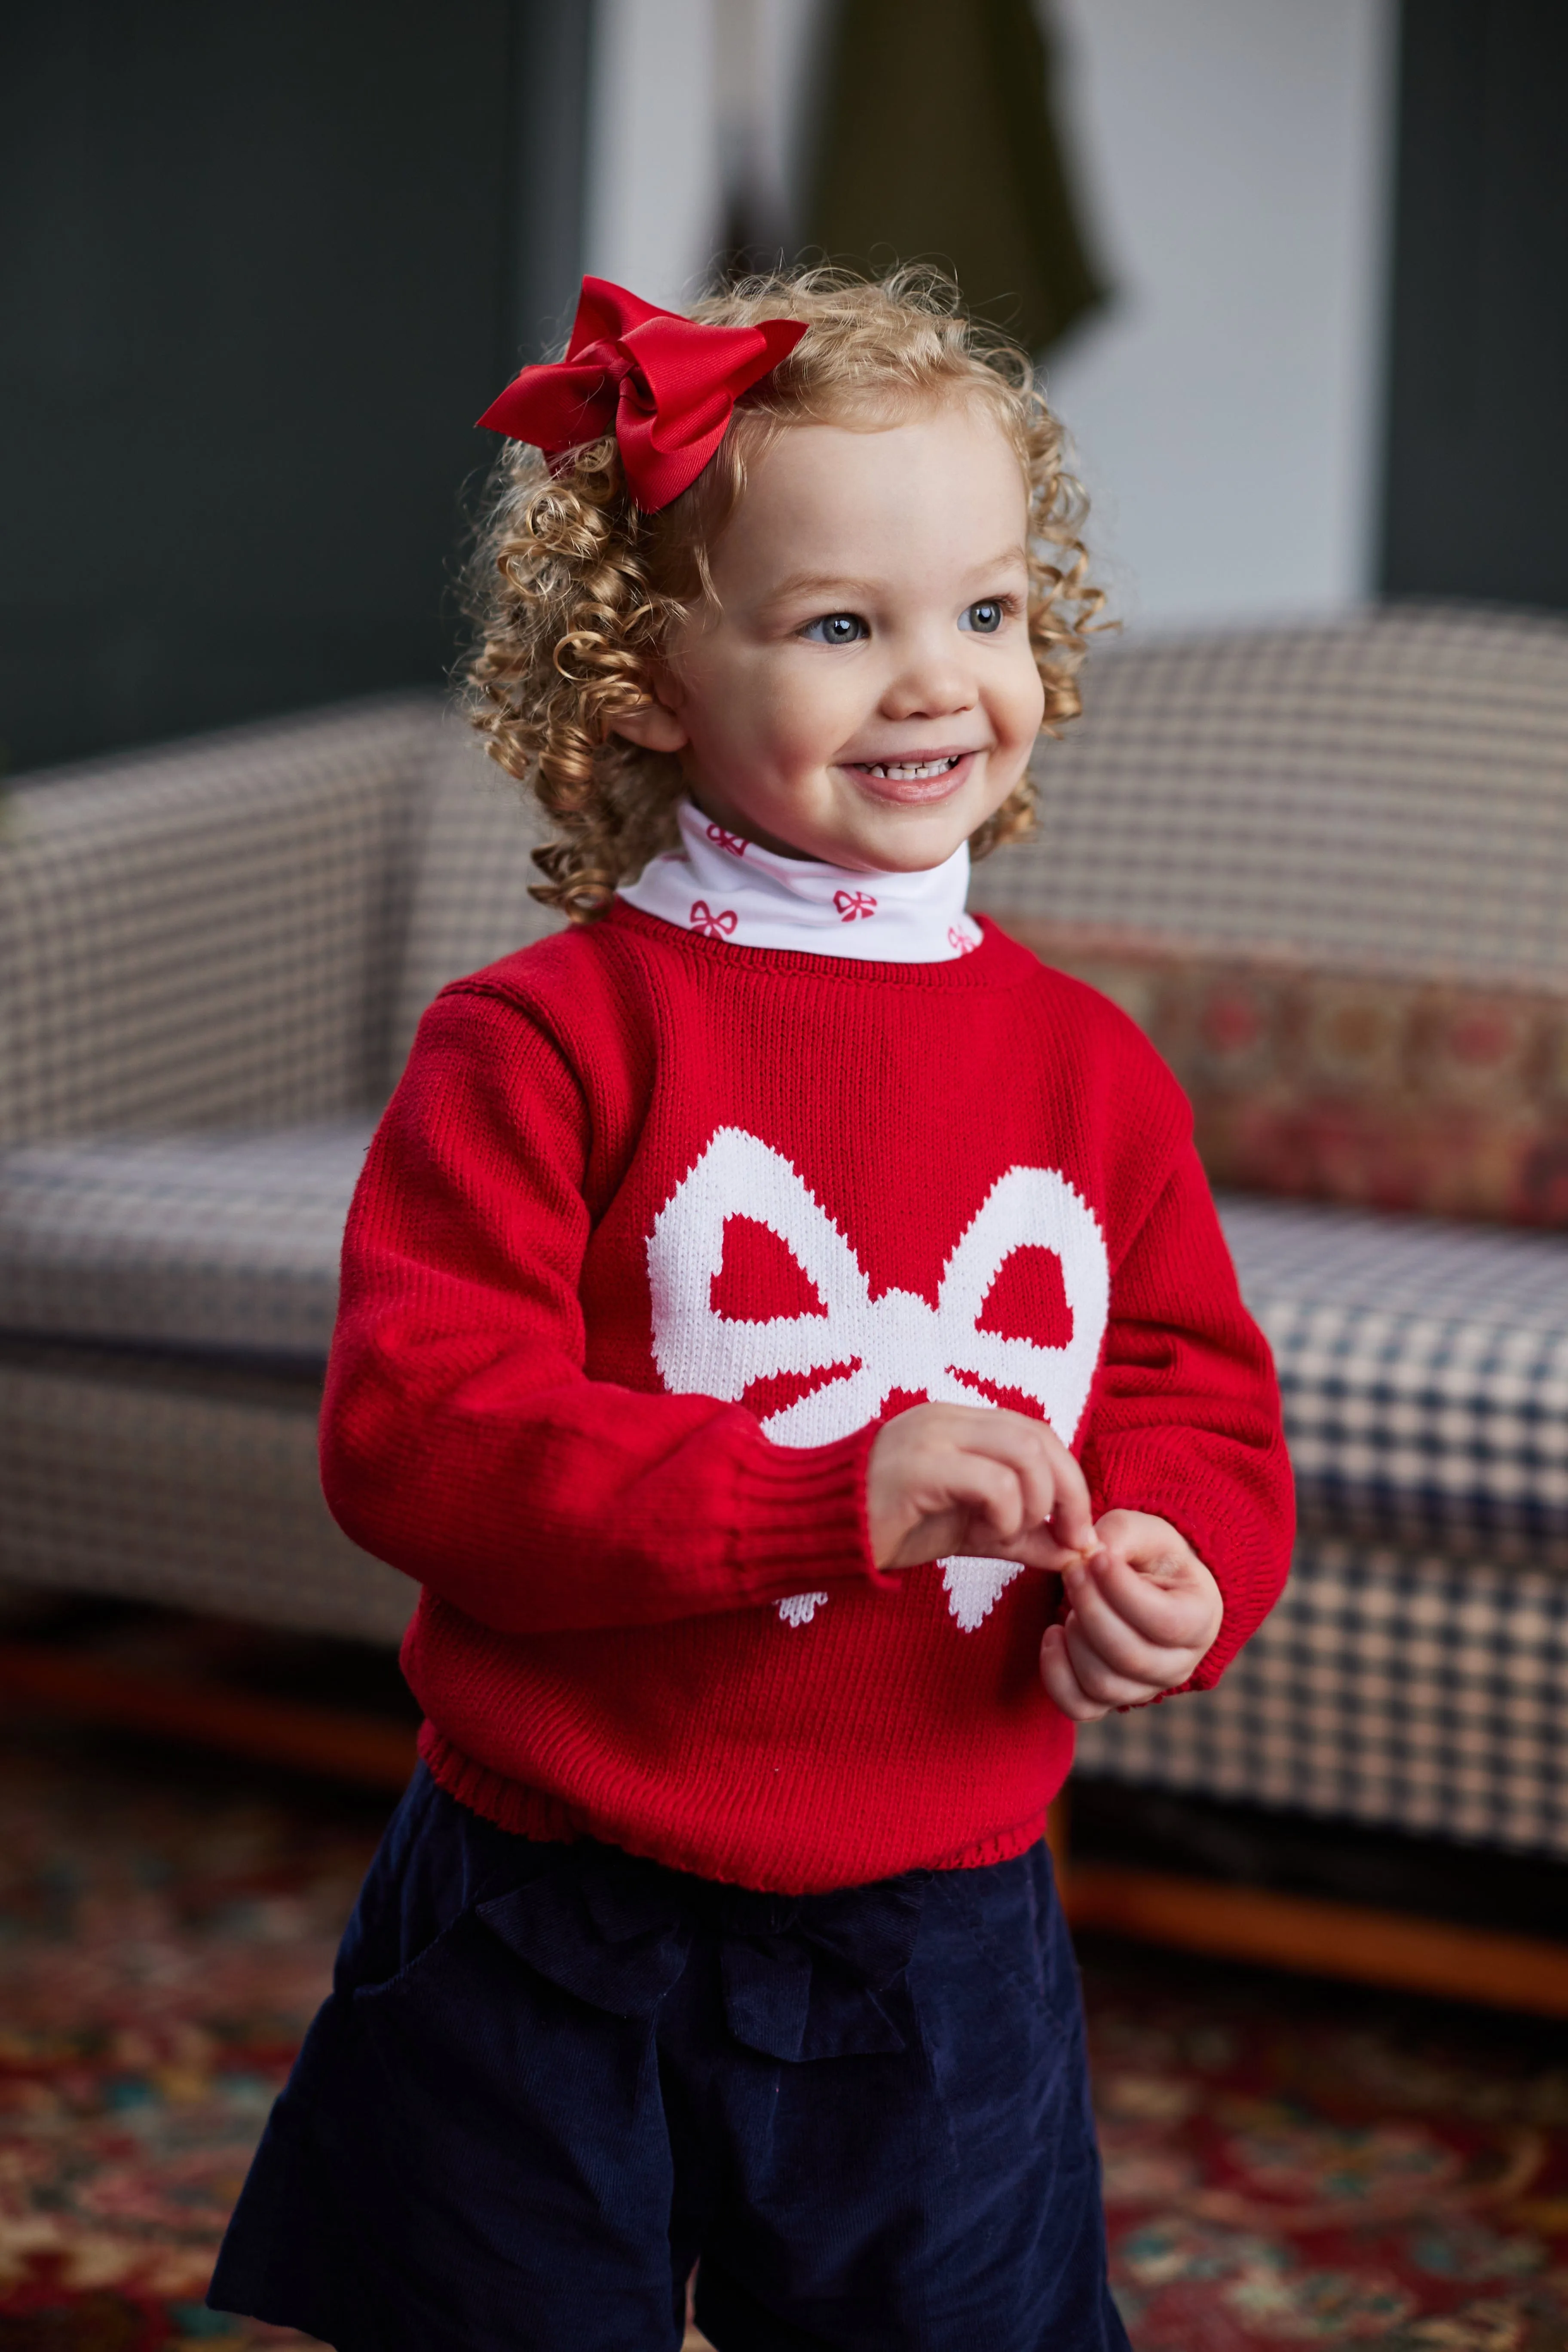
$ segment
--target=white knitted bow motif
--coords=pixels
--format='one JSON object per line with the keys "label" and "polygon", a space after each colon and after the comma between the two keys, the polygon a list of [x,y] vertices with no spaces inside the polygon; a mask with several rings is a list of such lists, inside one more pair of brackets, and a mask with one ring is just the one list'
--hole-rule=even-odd
{"label": "white knitted bow motif", "polygon": [[[1063,1444],[1072,1444],[1093,1378],[1109,1310],[1109,1263],[1098,1220],[1067,1179],[1055,1170],[1014,1166],[998,1179],[945,1263],[935,1306],[918,1294],[891,1288],[876,1299],[852,1247],[789,1161],[752,1133],[722,1128],[656,1217],[648,1244],[655,1361],[668,1391],[738,1402],[754,1382],[781,1375],[816,1376],[818,1384],[762,1422],[775,1443],[803,1446],[825,1444],[868,1425],[896,1390],[958,1404],[989,1402],[987,1387],[1020,1392],[1035,1401]],[[722,1265],[725,1222],[737,1214],[764,1224],[783,1241],[817,1291],[826,1312],[742,1322],[713,1311],[710,1287]],[[1058,1255],[1073,1328],[1068,1345],[1057,1349],[978,1328],[986,1297],[1009,1255],[1030,1244]],[[961,1630],[974,1630],[1021,1569],[1016,1562],[955,1558],[942,1562],[950,1608]],[[828,1597],[818,1591],[779,1602],[785,1622],[805,1624]]]}

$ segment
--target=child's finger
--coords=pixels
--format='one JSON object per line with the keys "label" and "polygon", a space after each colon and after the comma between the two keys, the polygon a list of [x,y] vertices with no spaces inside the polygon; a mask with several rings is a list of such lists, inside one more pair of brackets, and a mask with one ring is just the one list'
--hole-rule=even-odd
{"label": "child's finger", "polygon": [[1004,1446],[995,1453],[963,1451],[956,1455],[942,1482],[952,1503],[980,1513],[986,1526],[971,1528],[973,1549],[985,1556],[987,1527],[998,1557],[1021,1559],[1030,1565],[1057,1570],[1081,1559],[1081,1552],[1060,1545],[1038,1512],[1038,1496],[1028,1476],[1026,1462],[1010,1447]]}
{"label": "child's finger", "polygon": [[1016,1467],[1008,1462],[969,1449],[955,1450],[940,1479],[949,1503],[979,1515],[1002,1544],[1016,1543],[1029,1523],[1029,1504],[1024,1484]]}
{"label": "child's finger", "polygon": [[1087,1483],[1077,1463],[1048,1425],[1005,1408],[942,1404],[917,1406],[891,1419],[877,1435],[867,1467],[867,1512],[874,1558],[880,1568],[905,1568],[947,1553],[973,1551],[1055,1570],[1082,1559],[1096,1544]]}
{"label": "child's finger", "polygon": [[1067,1446],[1047,1428],[1042,1433],[1048,1440],[1055,1487],[1055,1507],[1047,1516],[1054,1531],[1065,1549],[1085,1555],[1093,1552],[1098,1544],[1088,1481],[1079,1462]]}
{"label": "child's finger", "polygon": [[1218,1629],[1219,1598],[1211,1576],[1185,1571],[1169,1583],[1124,1559],[1102,1551],[1085,1570],[1083,1601],[1075,1590],[1072,1602],[1098,1622],[1097,1601],[1148,1642],[1161,1648],[1187,1648],[1196,1642],[1210,1642]]}
{"label": "child's finger", "polygon": [[999,1550],[996,1556],[1016,1560],[1031,1568],[1059,1574],[1082,1565],[1082,1551],[1063,1545],[1047,1526],[1027,1526],[1016,1538]]}
{"label": "child's finger", "polygon": [[1040,1677],[1047,1695],[1062,1714],[1073,1721],[1085,1722],[1100,1718],[1110,1711],[1110,1706],[1094,1701],[1082,1688],[1068,1654],[1062,1626],[1055,1624],[1047,1627],[1042,1640],[1039,1660]]}
{"label": "child's finger", "polygon": [[1089,1488],[1080,1466],[1048,1425],[1006,1409],[994,1409],[977,1418],[967,1442],[1009,1465],[1016,1472],[1022,1491],[1026,1526],[1050,1526],[1063,1549],[1068,1553],[1092,1550],[1096,1541]]}
{"label": "child's finger", "polygon": [[1114,1605],[1093,1569],[1067,1570],[1065,1585],[1077,1631],[1110,1673],[1158,1691],[1185,1678],[1193,1661],[1192,1642],[1153,1642],[1146,1638]]}
{"label": "child's finger", "polygon": [[1120,1672],[1106,1659],[1074,1615],[1069,1616],[1063,1630],[1067,1652],[1079,1685],[1091,1699],[1108,1707],[1141,1705],[1187,1680],[1199,1654],[1192,1650],[1162,1654],[1163,1662],[1154,1675]]}

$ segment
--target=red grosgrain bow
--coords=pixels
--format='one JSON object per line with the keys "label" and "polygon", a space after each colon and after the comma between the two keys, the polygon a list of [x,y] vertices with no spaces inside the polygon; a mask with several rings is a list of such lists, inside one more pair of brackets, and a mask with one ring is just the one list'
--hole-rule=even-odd
{"label": "red grosgrain bow", "polygon": [[741,328],[702,324],[650,305],[608,281],[585,276],[566,356],[562,362],[526,366],[478,421],[480,425],[538,446],[552,459],[614,430],[634,500],[646,513],[659,510],[685,490],[707,464],[724,436],[737,397],[774,368],[806,331],[805,322],[780,319]]}

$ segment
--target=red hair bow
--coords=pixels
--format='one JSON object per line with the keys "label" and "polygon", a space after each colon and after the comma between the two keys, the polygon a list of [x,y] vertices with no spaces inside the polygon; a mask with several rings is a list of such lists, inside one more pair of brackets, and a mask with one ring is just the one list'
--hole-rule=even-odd
{"label": "red hair bow", "polygon": [[725,435],[737,396],[773,370],[806,331],[805,322],[780,319],[738,328],[702,324],[652,306],[608,281],[585,276],[566,356],[562,362],[526,366],[477,422],[481,425],[537,446],[552,458],[614,430],[633,498],[643,511],[657,512],[687,488],[709,461]]}

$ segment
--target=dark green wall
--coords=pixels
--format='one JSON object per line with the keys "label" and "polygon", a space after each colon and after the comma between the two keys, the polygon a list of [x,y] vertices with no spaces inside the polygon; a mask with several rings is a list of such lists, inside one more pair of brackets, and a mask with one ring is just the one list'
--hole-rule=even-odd
{"label": "dark green wall", "polygon": [[[470,426],[569,282],[574,255],[539,254],[523,214],[552,146],[570,163],[586,49],[569,31],[574,11],[489,0],[52,0],[7,11],[0,42],[0,740],[13,770],[374,688],[440,680],[455,643],[451,593],[462,490],[496,446]],[[572,240],[577,214],[557,191],[551,236]],[[537,77],[576,59],[577,82],[552,91]]]}
{"label": "dark green wall", "polygon": [[1548,607],[1568,607],[1568,0],[1404,0],[1384,582],[1390,593],[1462,595]]}

